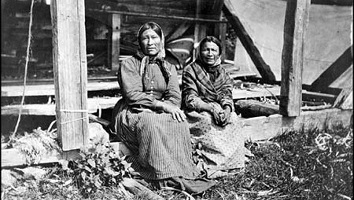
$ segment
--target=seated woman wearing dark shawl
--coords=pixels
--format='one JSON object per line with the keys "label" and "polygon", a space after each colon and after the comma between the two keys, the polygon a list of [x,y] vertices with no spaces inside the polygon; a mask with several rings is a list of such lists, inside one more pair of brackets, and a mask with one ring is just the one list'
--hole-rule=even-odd
{"label": "seated woman wearing dark shawl", "polygon": [[233,81],[222,66],[220,57],[222,47],[220,41],[216,38],[212,36],[208,36],[200,42],[196,61],[185,67],[183,72],[182,83],[182,89],[183,109],[185,109],[188,120],[190,124],[191,133],[200,159],[199,166],[207,172],[209,177],[216,177],[221,175],[223,171],[229,171],[230,169],[243,168],[245,163],[245,154],[247,150],[244,146],[245,139],[240,132],[236,122],[238,117],[234,111],[234,107],[232,94],[233,86]]}
{"label": "seated woman wearing dark shawl", "polygon": [[146,180],[151,182],[159,187],[166,186],[174,186],[191,193],[200,193],[210,187],[215,183],[204,179],[197,179],[198,175],[200,174],[192,160],[192,149],[189,129],[184,112],[180,109],[181,99],[181,95],[177,78],[176,66],[173,65],[165,59],[164,40],[163,32],[159,25],[153,22],[147,22],[138,30],[138,39],[140,48],[136,55],[123,61],[119,67],[118,76],[118,80],[121,90],[123,98],[117,102],[113,112],[113,117],[111,128],[116,133],[118,138],[127,146],[132,153],[127,159],[128,162],[132,162],[132,168]]}

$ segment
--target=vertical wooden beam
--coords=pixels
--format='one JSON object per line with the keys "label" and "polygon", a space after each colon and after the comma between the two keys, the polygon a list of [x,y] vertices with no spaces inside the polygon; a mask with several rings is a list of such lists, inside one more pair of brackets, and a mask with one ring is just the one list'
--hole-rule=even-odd
{"label": "vertical wooden beam", "polygon": [[[220,24],[219,25],[219,38],[222,44],[222,55],[221,60],[222,58],[222,62],[224,62],[226,55],[226,39],[227,25],[226,23],[222,23]],[[220,20],[223,20],[223,18],[221,15]]]}
{"label": "vertical wooden beam", "polygon": [[[221,42],[223,47],[221,51],[222,51],[222,53],[221,58],[223,63],[225,59],[226,43],[227,24],[225,23],[220,23],[218,24],[213,24],[214,28],[214,35],[219,37],[217,38],[219,38]],[[215,5],[213,5],[212,10],[216,12],[213,14],[217,17],[214,18],[221,20],[219,21],[226,21],[226,19],[222,11],[222,8],[224,4],[224,0],[217,0],[219,1],[214,1]]]}
{"label": "vertical wooden beam", "polygon": [[109,41],[108,60],[110,67],[112,71],[118,71],[119,62],[120,50],[121,27],[121,14],[111,14],[109,19],[110,25],[112,28],[112,29]]}
{"label": "vertical wooden beam", "polygon": [[288,0],[286,10],[285,20],[284,27],[284,41],[282,53],[281,74],[281,86],[280,109],[280,113],[285,116],[294,117],[300,115],[302,100],[302,82],[304,38],[308,22],[310,5],[310,0]]}
{"label": "vertical wooden beam", "polygon": [[[206,27],[201,25],[200,22],[195,22],[194,32],[194,47],[196,47],[195,45],[197,44],[199,45],[200,40],[206,36]],[[201,7],[202,0],[196,0],[196,12],[195,17],[200,19]],[[198,52],[195,49],[193,52],[193,59],[191,60],[195,60],[197,57],[196,53]]]}
{"label": "vertical wooden beam", "polygon": [[276,80],[274,73],[271,70],[270,66],[265,62],[260,53],[258,49],[255,45],[252,39],[237,16],[236,15],[234,8],[233,8],[231,0],[224,0],[224,5],[222,11],[224,12],[225,16],[231,25],[233,26],[237,36],[246,50],[257,69],[262,77],[262,80],[267,83],[274,83]]}
{"label": "vertical wooden beam", "polygon": [[55,89],[56,115],[59,138],[63,151],[67,151],[80,148],[87,145],[88,139],[88,122],[87,99],[87,69],[86,48],[85,15],[84,0],[52,0],[51,5],[52,30],[53,36],[53,58],[54,80]]}
{"label": "vertical wooden beam", "polygon": [[[199,41],[205,37],[206,37],[206,27],[205,25],[200,23],[201,22],[196,22],[194,33],[194,42],[196,43],[201,42]],[[195,17],[197,18],[201,18],[202,6],[202,1],[204,0],[197,0],[196,3],[196,13]]]}

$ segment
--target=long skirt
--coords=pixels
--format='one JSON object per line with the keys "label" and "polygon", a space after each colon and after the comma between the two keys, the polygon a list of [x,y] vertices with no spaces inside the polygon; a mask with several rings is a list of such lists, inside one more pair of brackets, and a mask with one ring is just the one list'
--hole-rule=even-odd
{"label": "long skirt", "polygon": [[192,152],[191,139],[188,124],[187,122],[179,122],[173,119],[171,114],[154,112],[148,109],[143,109],[139,111],[134,111],[130,109],[123,103],[118,103],[114,110],[113,117],[114,115],[114,128],[117,132],[118,137],[130,150],[132,154],[129,158],[132,163],[132,168],[139,173],[143,178],[151,180],[159,180],[174,177],[182,177],[186,179],[195,179],[200,173],[197,168],[192,159]]}
{"label": "long skirt", "polygon": [[[196,153],[195,160],[197,160],[199,168],[205,171],[208,175],[208,177],[212,178],[221,174],[220,171],[225,171],[237,169],[241,169],[245,167],[246,155],[251,155],[251,153],[245,146],[245,138],[241,131],[240,125],[237,123],[238,117],[235,112],[231,112],[231,123],[223,127],[216,125],[211,114],[207,112],[203,112],[199,113],[194,111],[192,112],[186,113],[187,115],[190,127],[194,149]],[[216,176],[213,176],[214,172]]]}

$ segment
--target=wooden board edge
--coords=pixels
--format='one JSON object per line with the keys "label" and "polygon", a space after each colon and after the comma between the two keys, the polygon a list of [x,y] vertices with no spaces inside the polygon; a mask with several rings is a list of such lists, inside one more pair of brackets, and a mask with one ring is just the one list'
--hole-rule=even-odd
{"label": "wooden board edge", "polygon": [[302,111],[298,117],[283,117],[282,115],[278,114],[271,115],[267,117],[264,116],[245,119],[241,119],[239,123],[242,134],[246,137],[246,140],[254,141],[261,140],[267,140],[273,138],[282,134],[289,131],[306,131],[311,130],[315,128],[320,131],[328,129],[334,129],[336,126],[341,125],[344,127],[352,126],[351,122],[352,114],[353,116],[352,110],[344,110],[334,108],[317,111]]}
{"label": "wooden board edge", "polygon": [[[23,167],[28,166],[27,162],[26,161],[26,157],[20,150],[13,148],[9,148],[11,149],[1,149],[1,166],[2,168],[15,167]],[[41,157],[39,161],[35,164],[43,164],[58,163],[62,160],[67,160],[76,159],[80,158],[80,154],[79,156],[80,151],[78,148],[77,150],[73,150],[65,152],[61,152],[55,151],[49,152]],[[117,151],[118,151],[121,156],[128,155],[130,154],[130,152],[126,146],[122,143],[120,142],[111,142],[110,145]]]}

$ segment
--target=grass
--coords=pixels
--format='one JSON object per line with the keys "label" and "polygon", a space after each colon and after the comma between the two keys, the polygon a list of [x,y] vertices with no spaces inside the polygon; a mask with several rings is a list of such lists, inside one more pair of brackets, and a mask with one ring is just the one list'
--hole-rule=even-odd
{"label": "grass", "polygon": [[[295,132],[288,132],[278,137],[268,141],[252,142],[247,142],[247,147],[251,150],[254,155],[249,161],[245,168],[242,172],[222,178],[216,179],[218,185],[198,196],[190,197],[182,192],[167,190],[154,191],[159,195],[169,200],[186,199],[214,199],[231,200],[259,199],[263,200],[304,199],[344,199],[353,199],[353,136],[352,129],[344,128],[339,126],[333,131],[320,132],[316,130]],[[48,169],[48,173],[45,178],[38,180],[29,179],[18,181],[17,185],[12,188],[2,189],[2,199],[128,199],[122,190],[116,187],[103,187],[95,193],[85,198],[81,194],[72,177],[60,172],[60,167],[52,167]],[[131,199],[137,200],[144,199],[144,195],[131,197]]]}
{"label": "grass", "polygon": [[[202,196],[206,199],[236,199],[237,196],[245,197],[248,199],[321,199],[353,199],[353,142],[352,131],[338,126],[335,131],[325,133],[314,130],[306,132],[288,132],[270,141],[259,143],[248,143],[248,146],[255,156],[247,165],[244,172],[232,177],[225,178],[219,180],[219,184],[213,189]],[[228,191],[233,191],[238,195],[228,193]],[[325,141],[325,143],[320,143],[320,141]],[[223,198],[221,194],[225,194]]]}

